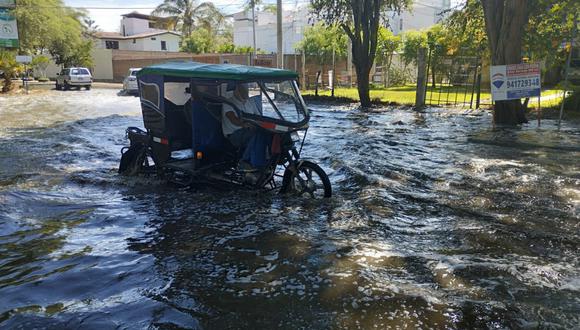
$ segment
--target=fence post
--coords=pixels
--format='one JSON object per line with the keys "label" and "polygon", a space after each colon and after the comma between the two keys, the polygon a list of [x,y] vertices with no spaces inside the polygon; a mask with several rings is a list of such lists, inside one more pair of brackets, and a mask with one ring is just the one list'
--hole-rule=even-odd
{"label": "fence post", "polygon": [[479,109],[480,107],[481,89],[481,83],[482,75],[481,70],[478,70],[478,72],[476,84],[476,91],[477,95],[476,100],[476,105],[475,109]]}
{"label": "fence post", "polygon": [[301,63],[302,79],[302,83],[301,88],[305,89],[307,88],[306,83],[307,85],[306,78],[306,62],[305,53],[306,52],[302,51],[301,58],[302,62]]}
{"label": "fence post", "polygon": [[426,67],[427,63],[426,58],[426,48],[421,48],[418,50],[417,67],[418,68],[417,75],[417,83],[416,94],[415,109],[419,109],[425,106],[426,84],[426,74],[427,76]]}

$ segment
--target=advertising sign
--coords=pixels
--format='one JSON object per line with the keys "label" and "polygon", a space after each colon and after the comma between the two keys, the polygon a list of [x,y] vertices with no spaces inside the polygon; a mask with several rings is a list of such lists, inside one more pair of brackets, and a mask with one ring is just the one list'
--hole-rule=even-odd
{"label": "advertising sign", "polygon": [[19,46],[18,40],[18,36],[17,25],[15,18],[10,14],[10,9],[6,8],[0,8],[0,47],[15,48]]}
{"label": "advertising sign", "polygon": [[492,66],[490,75],[491,84],[492,100],[496,101],[517,99],[533,97],[539,97],[541,92],[540,67],[540,63],[526,63],[519,64],[496,66]]}
{"label": "advertising sign", "polygon": [[17,55],[16,58],[16,62],[19,63],[23,63],[27,64],[32,62],[32,56],[22,55]]}

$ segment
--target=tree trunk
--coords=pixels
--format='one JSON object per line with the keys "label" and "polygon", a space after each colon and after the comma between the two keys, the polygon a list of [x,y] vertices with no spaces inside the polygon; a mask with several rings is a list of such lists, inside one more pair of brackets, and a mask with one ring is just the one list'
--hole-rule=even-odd
{"label": "tree trunk", "polygon": [[386,67],[386,59],[382,64],[382,75],[383,87],[386,88],[387,88],[387,84]]}
{"label": "tree trunk", "polygon": [[6,72],[5,74],[3,87],[2,88],[2,93],[6,93],[12,90],[13,86],[11,78],[11,72]]}
{"label": "tree trunk", "polygon": [[365,69],[363,65],[357,65],[355,61],[355,66],[357,77],[357,88],[361,105],[364,108],[368,108],[372,106],[370,96],[370,90],[369,86],[370,82],[369,76],[370,72],[370,68]]}
{"label": "tree trunk", "polygon": [[320,70],[318,71],[317,72],[315,83],[315,96],[318,96],[319,81],[319,77],[320,77],[321,72]]}
{"label": "tree trunk", "polygon": [[[516,64],[521,63],[521,55],[524,29],[528,22],[528,13],[529,13],[527,0],[481,0],[484,11],[486,29],[491,56],[492,65],[499,65]],[[522,123],[526,123],[525,110],[520,100],[510,100],[506,101],[497,101],[494,107],[494,123],[500,125],[514,126]]]}
{"label": "tree trunk", "polygon": [[352,46],[353,63],[355,67],[357,75],[357,87],[362,108],[371,106],[369,90],[369,85],[370,81],[369,76],[376,54],[378,29],[381,16],[382,1],[378,0],[360,0],[356,1],[352,0],[349,5],[352,10],[352,25],[343,23],[341,26],[351,40]]}
{"label": "tree trunk", "polygon": [[432,86],[433,89],[437,88],[436,87],[436,80],[435,82],[436,77],[435,70],[432,64],[431,69]]}

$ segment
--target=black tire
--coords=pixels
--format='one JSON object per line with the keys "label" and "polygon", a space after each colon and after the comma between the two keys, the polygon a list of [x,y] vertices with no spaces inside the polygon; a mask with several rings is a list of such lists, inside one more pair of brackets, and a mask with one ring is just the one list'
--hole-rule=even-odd
{"label": "black tire", "polygon": [[59,82],[56,82],[55,87],[56,90],[61,90],[61,86],[57,83]]}
{"label": "black tire", "polygon": [[331,184],[327,175],[321,167],[316,164],[309,161],[302,161],[298,164],[296,172],[289,168],[285,171],[282,184],[281,193],[297,194],[301,196],[306,194],[313,198],[328,198],[332,196]]}
{"label": "black tire", "polygon": [[144,145],[140,144],[134,144],[122,152],[122,155],[120,163],[118,172],[123,175],[128,176],[134,176],[139,174],[143,168],[147,155],[147,149]]}
{"label": "black tire", "polygon": [[87,89],[85,90],[89,90],[92,88],[90,87],[92,86],[88,85],[84,87]]}
{"label": "black tire", "polygon": [[64,90],[69,90],[70,89],[70,85],[65,81],[64,82]]}

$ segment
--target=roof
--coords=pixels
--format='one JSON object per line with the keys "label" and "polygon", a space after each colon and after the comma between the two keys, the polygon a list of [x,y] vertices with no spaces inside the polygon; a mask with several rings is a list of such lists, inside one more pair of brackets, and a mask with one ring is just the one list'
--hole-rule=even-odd
{"label": "roof", "polygon": [[131,13],[121,15],[122,17],[131,18],[136,18],[150,20],[156,20],[158,17],[142,14],[136,11],[129,12]]}
{"label": "roof", "polygon": [[123,17],[128,18],[135,18],[140,19],[157,22],[170,21],[175,19],[177,17],[173,16],[156,16],[152,15],[142,14],[136,11],[134,11],[127,14],[120,15]]}
{"label": "roof", "polygon": [[231,64],[209,64],[189,61],[173,62],[157,64],[143,68],[136,76],[140,76],[149,74],[179,77],[194,78],[203,78],[225,80],[235,80],[240,81],[266,79],[296,79],[299,75],[294,71],[288,70],[259,67]]}
{"label": "roof", "polygon": [[95,33],[95,37],[102,39],[116,39],[121,40],[136,39],[149,37],[164,34],[172,34],[177,36],[181,36],[177,32],[165,30],[159,30],[155,31],[148,32],[132,35],[124,36],[116,32],[99,32]]}

